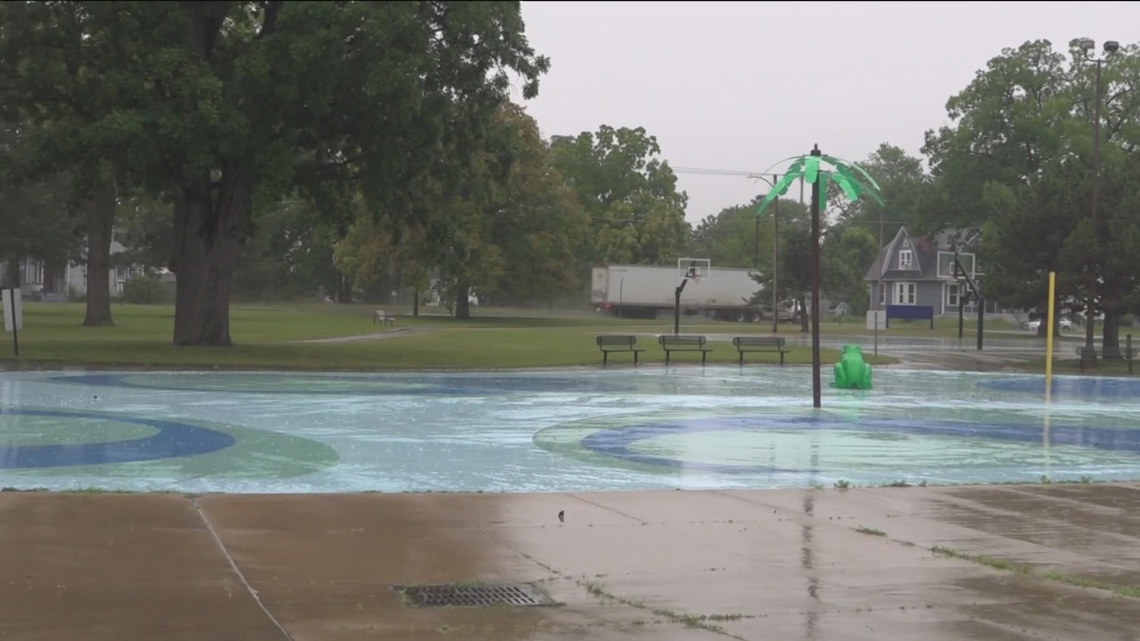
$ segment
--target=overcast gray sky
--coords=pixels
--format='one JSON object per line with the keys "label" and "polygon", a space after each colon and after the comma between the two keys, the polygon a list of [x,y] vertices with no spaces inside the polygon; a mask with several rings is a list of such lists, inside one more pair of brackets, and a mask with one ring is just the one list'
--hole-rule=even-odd
{"label": "overcast gray sky", "polygon": [[[918,156],[925,131],[947,123],[945,103],[965,87],[988,60],[1029,40],[1046,38],[1062,52],[1073,37],[1133,43],[1140,20],[1140,2],[572,2],[524,1],[521,6],[527,34],[536,52],[551,57],[552,68],[542,81],[538,98],[524,103],[546,137],[594,131],[601,125],[643,127],[658,139],[664,159],[673,167],[762,172],[783,158],[808,152],[816,142],[825,154],[860,162],[885,141]],[[745,203],[767,188],[744,177],[696,175],[678,172],[679,187],[690,195],[687,218],[693,224],[730,206]]]}

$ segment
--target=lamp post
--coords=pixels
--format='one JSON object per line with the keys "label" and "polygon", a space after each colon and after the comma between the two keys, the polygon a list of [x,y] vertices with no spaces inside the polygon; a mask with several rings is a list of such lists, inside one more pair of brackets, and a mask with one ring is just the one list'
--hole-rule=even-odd
{"label": "lamp post", "polygon": [[[773,217],[774,229],[772,268],[772,334],[778,333],[779,316],[778,307],[778,263],[779,241],[779,198],[774,201]],[[754,267],[759,268],[759,240],[760,218],[757,213],[755,224],[754,251]],[[756,173],[749,176],[761,180],[767,183],[770,187],[774,187],[779,178],[779,174],[773,174],[770,179]]]}
{"label": "lamp post", "polygon": [[[1104,57],[1094,57],[1095,41],[1087,38],[1079,41],[1078,45],[1083,52],[1086,60],[1095,63],[1094,133],[1092,190],[1090,208],[1090,219],[1094,248],[1094,252],[1098,251],[1100,238],[1098,213],[1100,189],[1101,157],[1101,104],[1103,99],[1102,76],[1102,66],[1107,57],[1119,49],[1119,43],[1115,41],[1106,41],[1103,45]],[[1089,277],[1086,305],[1086,332],[1085,343],[1081,358],[1082,362],[1095,365],[1097,359],[1095,349],[1094,335],[1095,325],[1094,302],[1097,279],[1096,258],[1095,253],[1090,259],[1088,267]],[[1049,322],[1055,322],[1050,317]]]}

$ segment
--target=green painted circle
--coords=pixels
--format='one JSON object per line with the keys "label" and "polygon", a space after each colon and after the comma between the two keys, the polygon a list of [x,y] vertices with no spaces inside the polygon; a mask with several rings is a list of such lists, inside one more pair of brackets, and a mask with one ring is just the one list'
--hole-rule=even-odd
{"label": "green painted circle", "polygon": [[59,417],[10,414],[5,414],[0,419],[0,439],[6,447],[21,447],[41,445],[73,445],[93,443],[105,443],[146,438],[155,434],[157,430],[148,426],[95,418],[74,417],[62,424]]}
{"label": "green painted circle", "polygon": [[[339,454],[331,446],[303,437],[236,425],[178,419],[181,424],[195,425],[227,434],[234,438],[235,445],[206,454],[121,463],[4,470],[5,477],[82,477],[144,480],[148,478],[163,479],[283,479],[299,477],[324,470],[339,461]],[[8,435],[7,426],[13,426],[11,433],[22,439],[17,445],[66,443],[72,445],[152,436],[155,430],[142,426],[131,426],[115,420],[123,416],[107,412],[84,411],[85,417],[61,420],[57,417],[39,417],[23,415],[7,415],[0,417],[0,439]]]}

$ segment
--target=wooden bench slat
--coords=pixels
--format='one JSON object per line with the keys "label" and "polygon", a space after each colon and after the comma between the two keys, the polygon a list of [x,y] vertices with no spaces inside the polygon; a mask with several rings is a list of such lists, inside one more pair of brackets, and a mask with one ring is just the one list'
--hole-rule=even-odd
{"label": "wooden bench slat", "polygon": [[733,338],[733,343],[739,354],[739,362],[742,367],[745,352],[769,352],[778,353],[780,358],[780,365],[784,364],[785,356],[788,351],[785,347],[785,337],[763,336],[738,336]]}
{"label": "wooden bench slat", "polygon": [[706,345],[706,337],[702,335],[669,335],[663,334],[658,337],[659,343],[665,352],[666,358],[666,366],[670,361],[670,355],[672,351],[701,351],[702,365],[706,364],[707,360],[707,355],[712,349]]}
{"label": "wooden bench slat", "polygon": [[636,346],[636,335],[598,335],[596,338],[596,343],[603,354],[603,366],[608,365],[608,354],[611,352],[630,352],[633,354],[635,366],[638,364],[638,355],[645,350]]}

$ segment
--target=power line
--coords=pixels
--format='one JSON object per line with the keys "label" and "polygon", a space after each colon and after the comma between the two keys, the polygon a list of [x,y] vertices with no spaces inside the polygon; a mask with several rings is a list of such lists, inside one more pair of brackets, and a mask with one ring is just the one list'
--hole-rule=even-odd
{"label": "power line", "polygon": [[738,176],[745,177],[768,176],[776,175],[772,173],[760,171],[746,171],[708,168],[678,167],[671,167],[675,173],[710,175]]}

